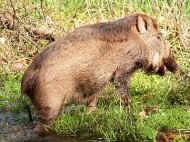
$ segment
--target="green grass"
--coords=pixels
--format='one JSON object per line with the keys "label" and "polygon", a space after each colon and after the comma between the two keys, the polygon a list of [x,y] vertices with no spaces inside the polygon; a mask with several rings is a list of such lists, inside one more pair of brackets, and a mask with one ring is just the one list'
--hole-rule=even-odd
{"label": "green grass", "polygon": [[0,88],[0,108],[6,107],[10,109],[10,110],[15,112],[22,111],[27,103],[29,103],[28,99],[21,95],[20,90],[20,85],[22,74],[20,73],[16,73],[12,74],[0,75],[0,83],[1,81]]}
{"label": "green grass", "polygon": [[[53,28],[56,37],[65,35],[67,31],[71,30],[76,27],[87,24],[111,20],[131,14],[135,12],[145,12],[150,15],[155,17],[158,21],[164,36],[168,41],[179,63],[184,69],[188,71],[190,66],[189,40],[190,14],[190,0],[185,0],[184,3],[177,0],[172,1],[164,0],[157,0],[153,1],[149,0],[66,0],[43,0],[43,9],[41,9],[40,0],[33,0],[26,2],[17,2],[15,6],[19,20],[19,26],[20,35],[18,38],[18,30],[13,31],[5,29],[0,29],[0,37],[5,37],[7,40],[5,45],[0,45],[0,62],[2,58],[5,63],[0,68],[0,107],[9,107],[13,112],[22,111],[26,103],[29,103],[28,99],[20,95],[20,83],[23,71],[12,71],[12,65],[21,60],[26,64],[30,63],[34,55],[42,50],[48,42],[43,40],[38,41],[35,45],[32,40],[24,31],[22,27],[26,24],[36,25],[36,27],[44,27]],[[116,140],[133,142],[146,140],[150,141],[154,141],[157,134],[157,130],[162,127],[181,129],[185,128],[190,129],[190,112],[187,111],[190,105],[190,85],[182,80],[176,80],[173,74],[169,73],[164,77],[153,75],[149,76],[139,70],[133,77],[130,92],[132,100],[131,109],[127,110],[121,106],[121,101],[118,96],[117,92],[111,83],[103,90],[102,95],[98,103],[98,110],[91,114],[87,114],[85,106],[73,106],[63,111],[55,123],[52,128],[58,135],[89,135],[101,137],[110,140]],[[158,107],[158,111],[151,114],[146,118],[142,119],[139,114],[148,106]],[[0,2],[1,9],[10,11],[10,7],[5,0]],[[53,24],[45,24],[44,20],[46,16],[51,17]]]}
{"label": "green grass", "polygon": [[[137,72],[134,76],[132,80],[131,91],[130,90],[132,101],[130,110],[122,107],[120,99],[117,92],[112,84],[109,84],[103,91],[98,103],[98,109],[91,114],[87,114],[86,107],[84,106],[74,106],[76,105],[69,106],[61,113],[59,117],[55,122],[52,128],[53,131],[60,135],[83,136],[89,135],[87,136],[102,137],[108,140],[116,140],[125,141],[126,139],[130,142],[135,141],[141,141],[142,139],[151,141],[155,139],[158,129],[162,127],[181,129],[190,129],[190,113],[186,110],[189,106],[184,103],[183,105],[174,105],[169,102],[171,101],[167,99],[173,87],[173,83],[174,79],[172,75],[168,73],[166,77],[160,77],[155,75],[151,76],[148,76],[141,72]],[[9,106],[12,111],[23,111],[24,105],[28,102],[26,98],[21,98],[22,101],[20,103],[20,84],[21,74],[17,73],[15,74],[10,74],[1,79],[4,81],[0,96],[2,100],[6,101],[1,106]],[[146,106],[155,106],[159,108],[159,110],[153,113],[146,118],[142,120],[139,114]],[[183,93],[183,95],[189,95],[189,93]],[[176,92],[179,90],[175,90]]]}
{"label": "green grass", "polygon": [[[68,114],[62,113],[58,120],[55,123],[53,129],[56,133],[60,134],[69,135],[80,135],[88,132],[93,135],[103,136],[104,138],[108,138],[112,140],[118,140],[123,141],[127,139],[129,141],[142,141],[142,139],[152,141],[156,137],[157,131],[159,128],[163,127],[180,129],[181,128],[190,128],[190,113],[186,111],[187,105],[177,105],[173,106],[167,98],[170,93],[174,79],[170,73],[166,78],[155,76],[148,76],[141,72],[137,72],[133,78],[130,94],[131,92],[132,101],[130,113],[121,106],[120,100],[112,85],[108,85],[102,93],[104,97],[100,98],[98,105],[98,110],[90,115],[86,114],[85,108],[81,109],[77,107],[73,107],[76,108]],[[143,121],[139,115],[145,106],[156,106],[160,110],[150,115],[146,118]],[[183,95],[189,95],[188,93]],[[147,96],[145,100],[143,99]]]}
{"label": "green grass", "polygon": [[62,113],[58,120],[54,123],[53,130],[59,134],[70,135],[75,135],[75,136],[89,134],[93,136],[104,137],[102,138],[113,140],[120,140],[137,141],[143,138],[142,137],[142,136],[136,122],[137,120],[136,116],[134,111],[130,113],[126,110],[126,111],[118,106],[115,106],[109,109],[106,109],[102,107],[100,108],[95,112],[91,114],[87,114],[85,110],[76,110],[72,111],[68,114]]}

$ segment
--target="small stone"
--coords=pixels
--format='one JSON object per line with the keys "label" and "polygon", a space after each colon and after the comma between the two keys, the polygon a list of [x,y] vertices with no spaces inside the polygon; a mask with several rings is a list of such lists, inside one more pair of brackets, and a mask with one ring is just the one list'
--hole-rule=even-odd
{"label": "small stone", "polygon": [[145,111],[143,111],[139,113],[140,118],[143,119],[147,118],[149,116],[147,116]]}

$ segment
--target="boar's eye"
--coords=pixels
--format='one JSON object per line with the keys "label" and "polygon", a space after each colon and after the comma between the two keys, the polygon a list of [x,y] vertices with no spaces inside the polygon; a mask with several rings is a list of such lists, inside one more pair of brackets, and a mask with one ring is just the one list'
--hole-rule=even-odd
{"label": "boar's eye", "polygon": [[162,33],[158,33],[157,35],[157,39],[161,40],[162,38]]}

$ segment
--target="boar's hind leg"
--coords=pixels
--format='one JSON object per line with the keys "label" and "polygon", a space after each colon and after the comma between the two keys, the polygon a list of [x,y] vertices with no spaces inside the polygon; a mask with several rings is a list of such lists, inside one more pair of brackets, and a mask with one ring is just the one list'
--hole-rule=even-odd
{"label": "boar's hind leg", "polygon": [[118,89],[120,95],[123,102],[124,107],[125,106],[128,106],[130,101],[129,94],[129,92],[130,78],[128,74],[121,74],[117,73],[119,74],[116,73],[114,80],[114,84],[117,89]]}
{"label": "boar's hind leg", "polygon": [[46,107],[41,108],[38,112],[38,117],[40,122],[45,124],[49,124],[48,125],[52,123],[52,122],[57,116],[59,112],[59,109],[55,108],[53,108],[48,106]]}
{"label": "boar's hind leg", "polygon": [[54,120],[56,119],[59,113],[62,106],[62,99],[60,97],[52,96],[51,97],[47,96],[49,97],[44,97],[44,101],[42,105],[41,103],[39,107],[38,105],[38,116],[40,123],[47,124],[47,125],[51,125],[53,121]]}

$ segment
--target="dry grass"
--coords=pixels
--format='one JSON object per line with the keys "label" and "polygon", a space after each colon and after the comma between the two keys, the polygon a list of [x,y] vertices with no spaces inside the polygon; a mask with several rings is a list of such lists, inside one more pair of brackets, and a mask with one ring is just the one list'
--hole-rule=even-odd
{"label": "dry grass", "polygon": [[[38,28],[47,29],[52,31],[55,37],[63,36],[67,30],[71,30],[76,27],[86,24],[99,22],[111,20],[128,15],[135,12],[145,12],[150,15],[154,17],[159,21],[162,31],[164,35],[168,40],[177,57],[179,58],[179,62],[186,66],[189,64],[189,49],[188,45],[190,44],[190,19],[189,21],[190,13],[190,2],[187,0],[176,0],[171,2],[166,0],[162,1],[158,0],[154,1],[142,1],[120,0],[116,1],[112,0],[74,0],[70,1],[66,0],[65,1],[55,0],[46,0],[42,2],[33,0],[35,1],[13,1],[16,12],[16,25],[14,30],[0,29],[0,37],[4,37],[6,41],[5,45],[1,45],[0,48],[1,53],[0,56],[0,60],[3,65],[3,70],[1,66],[1,71],[6,72],[12,71],[11,66],[18,62],[24,62],[25,65],[30,62],[31,58],[43,48],[48,42],[43,40],[39,40],[36,42],[24,28],[27,25],[33,26]],[[13,9],[10,2],[5,0],[0,3],[1,10],[0,12],[5,12],[7,11],[13,15]]]}

